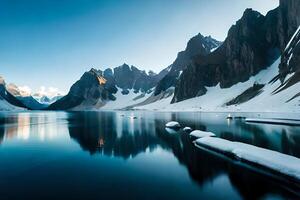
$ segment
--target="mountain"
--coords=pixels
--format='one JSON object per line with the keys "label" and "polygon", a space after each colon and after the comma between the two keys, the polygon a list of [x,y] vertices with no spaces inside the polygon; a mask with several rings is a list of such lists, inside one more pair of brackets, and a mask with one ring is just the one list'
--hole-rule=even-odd
{"label": "mountain", "polygon": [[175,86],[182,72],[190,63],[195,56],[203,55],[207,55],[211,53],[217,49],[217,48],[223,43],[214,39],[210,36],[204,36],[199,33],[199,34],[190,39],[188,42],[185,50],[178,53],[177,57],[173,63],[162,71],[162,72],[166,73],[157,84],[153,93],[146,98],[140,99],[138,101],[132,102],[122,108],[130,109],[134,107],[141,106],[153,103],[160,100],[165,99],[173,95]]}
{"label": "mountain", "polygon": [[0,76],[0,110],[18,110],[22,109],[27,108],[23,103],[9,92],[6,88],[6,84],[4,78]]}
{"label": "mountain", "polygon": [[111,87],[107,88],[104,87],[105,80],[102,79],[102,71],[95,70],[94,68],[89,71],[84,73],[80,79],[74,84],[72,86],[68,94],[52,104],[47,109],[54,110],[64,110],[73,108],[82,104],[89,105],[97,106],[101,106],[104,100],[108,100],[109,98],[113,100],[114,99],[111,93],[115,92],[115,88]]}
{"label": "mountain", "polygon": [[210,37],[206,37],[198,34],[189,41],[185,50],[178,53],[176,60],[159,74],[142,71],[135,67],[124,64],[113,69],[107,69],[103,71],[92,69],[84,74],[71,88],[67,96],[50,105],[49,109],[116,109],[129,108],[136,109],[169,110],[232,111],[294,111],[299,109],[300,104],[299,99],[300,73],[299,69],[300,51],[300,1],[294,0],[281,0],[279,7],[269,12],[265,16],[251,9],[246,9],[241,18],[229,29],[225,42],[220,42]]}
{"label": "mountain", "polygon": [[243,17],[229,30],[227,38],[221,46],[213,52],[205,56],[198,56],[193,58],[190,65],[185,69],[180,77],[176,86],[174,95],[167,98],[151,104],[137,105],[134,109],[160,110],[197,111],[212,111],[233,112],[237,111],[250,112],[260,112],[264,111],[273,112],[298,112],[300,104],[300,73],[299,69],[300,57],[300,18],[300,1],[292,0],[280,1],[279,7],[271,11],[265,16],[255,11],[248,9],[244,12]]}
{"label": "mountain", "polygon": [[[175,84],[179,74],[189,62],[193,56],[200,55],[207,55],[219,46],[222,43],[214,39],[209,36],[205,37],[199,34],[189,41],[185,50],[179,53],[177,58],[172,65],[157,74],[151,71],[147,72],[138,69],[137,67],[126,64],[110,69],[112,68],[105,69],[104,71],[93,69],[86,73],[72,86],[68,95],[49,106],[49,109],[59,110],[70,109],[93,109],[97,108],[110,109],[117,109],[127,107],[141,103],[148,99],[153,92],[155,87],[155,94],[159,91],[166,91],[165,95],[172,95],[173,92],[166,90]],[[102,79],[106,80],[102,85],[101,82]]]}
{"label": "mountain", "polygon": [[[128,90],[132,89],[136,92],[134,93],[142,92],[146,92],[153,88],[164,74],[165,72],[163,71],[159,74],[158,75],[151,71],[148,74],[144,71],[140,70],[134,66],[130,66],[126,64],[121,65],[121,66],[114,68],[112,73],[112,70],[108,69],[104,71],[104,78],[110,80],[109,77],[113,77],[113,83],[114,81],[116,87],[121,88],[124,94],[128,93]],[[107,70],[108,71],[110,71],[108,76]]]}
{"label": "mountain", "polygon": [[[254,76],[264,69],[271,65],[282,53],[289,40],[299,25],[299,20],[300,2],[295,0],[285,0],[280,2],[280,6],[264,16],[258,12],[248,8],[244,13],[242,18],[233,26],[230,29],[227,37],[223,44],[215,51],[205,56],[198,56],[192,59],[191,64],[184,70],[177,83],[172,103],[179,102],[191,98],[207,94],[207,87],[214,87],[219,84],[221,88],[229,88],[238,83],[247,81],[250,77]],[[281,74],[285,71],[282,65]]]}
{"label": "mountain", "polygon": [[42,94],[35,93],[32,97],[39,103],[46,106],[46,107],[55,102],[61,98],[63,97],[63,95],[59,94],[58,94],[54,96],[49,96]]}
{"label": "mountain", "polygon": [[189,65],[192,59],[196,56],[202,55],[202,56],[210,54],[212,52],[218,48],[218,47],[223,43],[214,39],[210,36],[204,36],[199,33],[199,34],[190,39],[188,42],[185,50],[178,53],[177,57],[173,63],[168,67],[166,69],[168,72],[159,82],[156,87],[154,95],[156,96],[157,95],[171,87],[176,85],[177,80],[179,77],[182,71],[183,70]]}
{"label": "mountain", "polygon": [[100,108],[104,106],[107,102],[112,101],[118,104],[117,97],[119,101],[120,100],[132,95],[138,96],[147,94],[147,93],[151,92],[151,88],[155,86],[162,76],[163,77],[166,73],[166,71],[156,74],[152,72],[147,73],[133,66],[131,66],[124,64],[120,66],[113,69],[109,68],[103,71],[94,69],[84,73],[82,77],[72,86],[68,94],[49,106],[48,110],[49,109],[54,110],[77,109],[91,109]]}

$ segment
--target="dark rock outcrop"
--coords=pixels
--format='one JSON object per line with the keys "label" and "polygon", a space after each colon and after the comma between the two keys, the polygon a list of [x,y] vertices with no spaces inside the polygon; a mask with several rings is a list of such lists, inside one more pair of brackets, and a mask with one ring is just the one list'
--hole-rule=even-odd
{"label": "dark rock outcrop", "polygon": [[254,85],[243,92],[239,95],[233,99],[226,103],[226,106],[234,105],[239,104],[246,102],[259,95],[263,90],[264,84],[262,84],[254,83]]}
{"label": "dark rock outcrop", "polygon": [[[159,74],[155,74],[154,72],[150,71],[148,74],[144,71],[140,70],[137,68],[133,66],[130,67],[130,66],[126,64],[122,64],[124,65],[114,68],[114,73],[112,74],[111,72],[111,77],[113,77],[113,81],[117,87],[122,88],[120,89],[125,90],[134,89],[135,92],[146,92],[150,89],[156,86],[156,85],[161,78],[167,72],[163,71]],[[103,77],[107,78],[105,75]]]}
{"label": "dark rock outcrop", "polygon": [[157,95],[166,90],[170,87],[175,86],[179,77],[181,71],[183,70],[189,65],[192,58],[199,55],[205,55],[209,54],[213,50],[220,46],[223,43],[214,39],[210,36],[205,37],[199,33],[199,34],[190,39],[185,50],[178,53],[176,60],[167,68],[164,70],[169,72],[160,80],[156,87],[154,95],[156,96]]}
{"label": "dark rock outcrop", "polygon": [[285,49],[286,46],[292,36],[300,24],[300,1],[298,0],[280,0],[280,5],[278,9],[279,14],[278,19],[278,29],[279,39],[281,47],[281,49]]}

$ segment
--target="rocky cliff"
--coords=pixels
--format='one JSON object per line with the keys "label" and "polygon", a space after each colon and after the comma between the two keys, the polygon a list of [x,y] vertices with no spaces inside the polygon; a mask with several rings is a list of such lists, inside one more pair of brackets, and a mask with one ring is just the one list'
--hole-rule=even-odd
{"label": "rocky cliff", "polygon": [[210,53],[217,48],[223,43],[214,39],[210,36],[204,36],[199,33],[199,34],[195,36],[188,41],[186,49],[183,51],[179,52],[176,59],[170,66],[164,70],[169,72],[159,81],[156,87],[154,95],[159,95],[162,91],[166,91],[169,88],[176,85],[177,81],[182,70],[183,70],[189,65],[191,61],[195,56],[202,55],[206,55]]}
{"label": "rocky cliff", "polygon": [[[191,64],[183,72],[176,86],[175,93],[172,103],[177,102],[194,97],[204,95],[207,87],[215,86],[219,83],[221,88],[228,88],[239,82],[244,82],[268,66],[283,53],[288,42],[296,30],[299,24],[299,17],[300,5],[299,1],[293,0],[285,0],[280,2],[280,6],[264,16],[258,12],[251,9],[247,9],[240,20],[235,23],[230,29],[227,37],[223,44],[214,52],[205,56],[198,56],[192,59]],[[286,71],[286,67],[282,66],[280,69],[282,75]]]}

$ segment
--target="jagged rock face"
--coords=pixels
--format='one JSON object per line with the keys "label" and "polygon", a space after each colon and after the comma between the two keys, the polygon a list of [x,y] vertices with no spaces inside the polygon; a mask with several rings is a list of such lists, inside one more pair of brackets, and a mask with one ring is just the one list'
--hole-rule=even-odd
{"label": "jagged rock face", "polygon": [[[157,83],[159,79],[159,76],[158,76],[152,72],[151,71],[148,75],[145,71],[142,71],[137,68],[133,66],[129,66],[126,64],[122,64],[124,65],[114,68],[114,72],[113,74],[111,73],[110,77],[114,76],[112,77],[115,79],[110,82],[114,82],[116,86],[124,90],[125,91],[129,89],[133,89],[137,92],[139,91],[146,92],[150,89],[154,87]],[[105,77],[106,79],[106,75],[104,75]]]}
{"label": "jagged rock face", "polygon": [[106,88],[113,93],[116,93],[118,89],[117,90],[116,83],[112,69],[108,68],[109,69],[104,70],[103,74],[105,78],[107,81],[105,85]]}
{"label": "jagged rock face", "polygon": [[[299,67],[298,66],[297,57],[299,56],[298,52],[299,46],[297,43],[299,41],[297,37],[296,39],[295,37],[296,43],[292,44],[289,49],[286,49],[286,46],[291,38],[294,34],[297,29],[300,25],[300,1],[296,0],[281,0],[280,5],[279,24],[278,24],[280,36],[279,37],[280,43],[282,48],[282,52],[281,63],[279,67],[280,71],[279,77],[282,82],[283,82],[287,74],[293,72],[297,71]],[[293,54],[293,57],[290,56]]]}
{"label": "jagged rock face", "polygon": [[154,94],[157,95],[166,90],[170,87],[175,86],[178,78],[180,74],[180,71],[184,69],[189,65],[192,58],[198,55],[205,55],[209,54],[212,50],[220,46],[222,43],[212,38],[210,37],[212,36],[205,37],[200,34],[199,34],[194,37],[190,39],[185,50],[181,52],[179,52],[176,59],[171,66],[164,70],[168,71],[168,72],[165,77],[164,76],[158,84],[157,83],[156,89]]}
{"label": "jagged rock face", "polygon": [[116,83],[117,86],[125,90],[128,89],[132,89],[133,83],[134,83],[135,75],[136,75],[135,72],[134,68],[132,69],[126,64],[122,64],[124,65],[114,68],[114,76]]}
{"label": "jagged rock face", "polygon": [[284,49],[289,40],[292,36],[300,24],[300,1],[298,0],[280,0],[278,25],[280,36],[280,41],[282,49]]}
{"label": "jagged rock face", "polygon": [[293,55],[290,60],[288,64],[291,65],[289,66],[292,72],[299,72],[300,70],[300,43],[299,43],[294,47],[293,51]]}
{"label": "jagged rock face", "polygon": [[219,82],[221,88],[226,88],[231,86],[238,82],[243,82],[249,79],[249,77],[256,74],[261,70],[267,67],[276,56],[276,48],[271,46],[266,37],[266,28],[265,30],[266,17],[251,9],[247,9],[244,13],[243,17],[233,26],[230,29],[227,37],[223,44],[214,52],[206,56],[199,56],[193,59],[193,63],[183,72],[178,82],[172,102],[178,102],[193,97],[203,95],[206,93],[206,87],[216,86]]}
{"label": "jagged rock face", "polygon": [[68,94],[54,103],[49,106],[48,109],[53,110],[61,110],[70,109],[80,105],[80,104],[84,102],[88,102],[91,105],[96,104],[101,100],[109,100],[109,99],[111,95],[111,91],[99,83],[98,77],[103,74],[101,73],[103,72],[99,71],[93,69],[88,72],[85,72],[81,78],[72,86]]}
{"label": "jagged rock face", "polygon": [[[244,82],[272,63],[284,50],[289,40],[299,25],[300,1],[294,0],[282,0],[279,7],[271,11],[265,16],[255,11],[248,9],[245,11],[243,17],[229,30],[227,38],[220,48],[214,52],[206,56],[198,56],[194,58],[191,64],[182,74],[176,86],[174,97],[172,103],[198,96],[206,94],[206,87],[215,86],[219,83],[221,88],[227,88],[239,82]],[[280,72],[285,75],[287,70],[286,66],[281,65]]]}
{"label": "jagged rock face", "polygon": [[300,29],[298,29],[293,36],[291,40],[286,47],[282,55],[281,60],[280,69],[280,73],[278,77],[281,81],[283,83],[287,75],[288,74],[299,71],[300,69]]}

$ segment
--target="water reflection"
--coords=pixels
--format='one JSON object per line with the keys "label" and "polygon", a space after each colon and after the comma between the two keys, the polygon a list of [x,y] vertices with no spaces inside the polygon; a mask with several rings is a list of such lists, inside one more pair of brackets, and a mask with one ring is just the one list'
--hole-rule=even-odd
{"label": "water reflection", "polygon": [[[168,121],[152,115],[147,117],[139,116],[134,121],[129,115],[119,115],[116,113],[107,113],[105,116],[94,114],[83,115],[79,114],[72,122],[77,126],[69,126],[69,132],[71,137],[75,139],[81,145],[83,149],[87,150],[92,154],[99,153],[111,156],[120,156],[126,159],[130,157],[133,157],[142,152],[146,152],[147,149],[153,150],[158,146],[166,150],[171,151],[181,164],[187,167],[190,176],[201,188],[213,182],[225,174],[227,174],[231,183],[237,190],[242,198],[249,199],[259,199],[271,194],[276,196],[286,193],[285,187],[279,183],[274,182],[265,176],[257,174],[253,171],[235,164],[228,160],[220,158],[211,153],[195,148],[188,135],[182,132],[174,132],[166,131],[164,127],[165,121]],[[254,125],[250,125],[239,122],[236,125],[238,132],[219,131],[221,137],[225,138],[254,144],[259,146],[268,147],[276,147],[282,145],[285,147],[290,145],[290,141],[285,134],[281,137],[286,139],[283,144],[279,143],[273,144],[274,140],[269,138],[268,134],[261,128]],[[165,118],[187,123],[191,123],[191,121],[187,122],[177,116],[171,114]],[[208,129],[202,124],[195,123],[190,126],[198,127],[203,130]],[[295,146],[290,146],[290,153],[295,153],[299,149]],[[248,131],[253,133],[252,137],[243,137],[243,133]],[[288,197],[293,198],[295,194],[288,194]]]}
{"label": "water reflection", "polygon": [[153,119],[148,119],[141,117],[134,119],[129,115],[124,116],[117,113],[106,113],[105,115],[101,115],[88,113],[80,114],[82,113],[74,113],[71,118],[69,118],[69,135],[78,142],[84,150],[88,150],[92,154],[98,153],[113,156],[120,156],[124,158],[133,157],[142,152],[145,152],[147,149],[151,151],[158,146],[165,148],[165,145],[156,136],[156,127],[161,127],[163,124],[157,124],[158,122]]}
{"label": "water reflection", "polygon": [[21,140],[36,139],[43,141],[46,139],[53,139],[57,137],[62,136],[58,133],[67,131],[67,122],[66,120],[68,115],[65,113],[45,112],[41,112],[29,113],[23,112],[25,113],[9,113],[0,115],[0,141],[10,140],[15,139]]}
{"label": "water reflection", "polygon": [[[30,113],[0,114],[0,146],[12,141],[41,141],[47,147],[47,141],[55,139],[64,141],[65,145],[70,144],[70,139],[86,153],[91,154],[93,158],[104,157],[111,159],[121,158],[128,162],[142,156],[150,155],[158,150],[170,153],[187,171],[190,178],[197,186],[202,198],[208,192],[212,198],[220,198],[224,195],[231,199],[237,198],[250,199],[260,199],[277,196],[284,198],[292,198],[299,197],[297,191],[291,189],[265,176],[231,161],[207,151],[195,148],[188,135],[181,131],[174,133],[165,130],[165,123],[172,120],[178,121],[183,125],[196,129],[212,131],[220,137],[235,141],[239,141],[275,150],[300,157],[300,145],[299,128],[282,126],[247,124],[240,120],[228,122],[223,114],[179,113],[121,112],[72,112],[68,113],[60,112],[38,112]],[[170,169],[175,168],[174,164],[169,166]],[[223,192],[215,191],[217,188]],[[155,184],[150,187],[157,187]]]}

